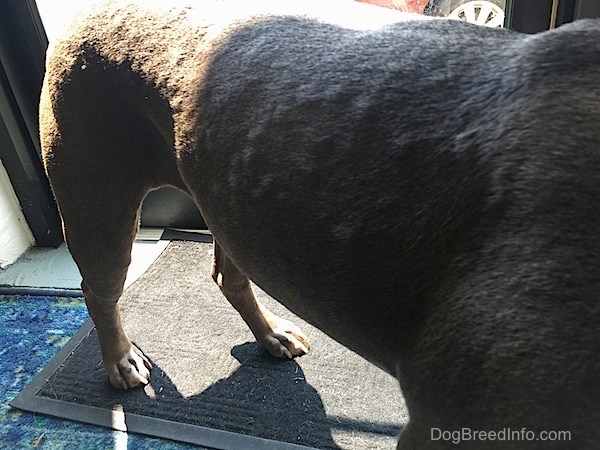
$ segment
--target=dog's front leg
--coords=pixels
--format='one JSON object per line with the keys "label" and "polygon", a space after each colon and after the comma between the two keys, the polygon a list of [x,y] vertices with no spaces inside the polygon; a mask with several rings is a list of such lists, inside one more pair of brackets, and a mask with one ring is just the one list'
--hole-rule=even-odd
{"label": "dog's front leg", "polygon": [[307,353],[310,347],[307,338],[301,330],[292,322],[277,316],[270,311],[255,298],[249,279],[234,265],[215,240],[214,245],[214,255],[212,271],[211,275],[220,288],[222,292],[248,325],[259,343],[269,351],[273,356],[290,358]]}

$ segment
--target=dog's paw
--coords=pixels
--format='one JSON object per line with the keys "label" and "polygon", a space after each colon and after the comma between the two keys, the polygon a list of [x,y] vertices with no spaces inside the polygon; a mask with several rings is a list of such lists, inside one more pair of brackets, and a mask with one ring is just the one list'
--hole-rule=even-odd
{"label": "dog's paw", "polygon": [[145,355],[136,347],[132,345],[127,352],[114,362],[104,362],[105,368],[109,376],[110,381],[113,387],[126,390],[141,385],[145,385],[149,383],[150,375],[149,369],[153,367]]}
{"label": "dog's paw", "polygon": [[286,357],[290,359],[296,356],[300,356],[307,353],[310,349],[310,345],[306,336],[295,324],[290,321],[276,317],[270,320],[270,324],[271,330],[267,331],[262,337],[257,340],[274,356],[279,357]]}

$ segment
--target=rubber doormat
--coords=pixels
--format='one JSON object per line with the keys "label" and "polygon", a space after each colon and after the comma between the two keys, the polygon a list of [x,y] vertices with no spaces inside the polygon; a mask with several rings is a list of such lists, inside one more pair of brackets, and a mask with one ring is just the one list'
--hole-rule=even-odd
{"label": "rubber doormat", "polygon": [[154,367],[149,386],[124,392],[111,388],[101,363],[101,356],[93,323],[89,319],[49,364],[10,405],[17,408],[111,428],[220,449],[283,448],[395,448],[397,435],[408,417],[397,382],[392,378],[292,314],[256,287],[257,297],[274,312],[296,322],[309,337],[312,348],[309,354],[291,361],[274,358],[258,345],[244,322],[221,294],[209,275],[212,245],[200,242],[172,242],[145,274],[126,290],[121,300],[121,309],[126,329],[130,337],[152,361]]}

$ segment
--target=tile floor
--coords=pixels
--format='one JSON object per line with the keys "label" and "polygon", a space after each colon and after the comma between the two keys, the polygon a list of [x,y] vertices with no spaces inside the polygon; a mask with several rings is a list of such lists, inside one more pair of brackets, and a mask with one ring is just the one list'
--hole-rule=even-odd
{"label": "tile floor", "polygon": [[[29,250],[16,262],[7,268],[0,271],[0,286],[20,288],[44,288],[74,290],[80,289],[81,277],[78,269],[64,242],[57,249],[47,248],[33,248]],[[138,234],[132,250],[132,262],[130,266],[126,283],[126,287],[139,278],[164,250],[170,241],[161,239],[164,229],[148,228],[142,228]]]}

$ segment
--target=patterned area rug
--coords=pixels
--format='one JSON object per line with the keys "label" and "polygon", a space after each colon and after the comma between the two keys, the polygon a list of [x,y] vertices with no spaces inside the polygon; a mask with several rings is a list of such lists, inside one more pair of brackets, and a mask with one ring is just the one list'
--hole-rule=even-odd
{"label": "patterned area rug", "polygon": [[132,448],[144,450],[149,449],[181,450],[196,448],[163,440],[136,436],[131,434],[20,411],[9,407],[8,402],[12,400],[52,358],[75,333],[88,317],[85,304],[82,298],[38,296],[0,295],[0,341],[2,345],[0,351],[0,448],[23,449],[27,448],[46,449],[123,449]]}

